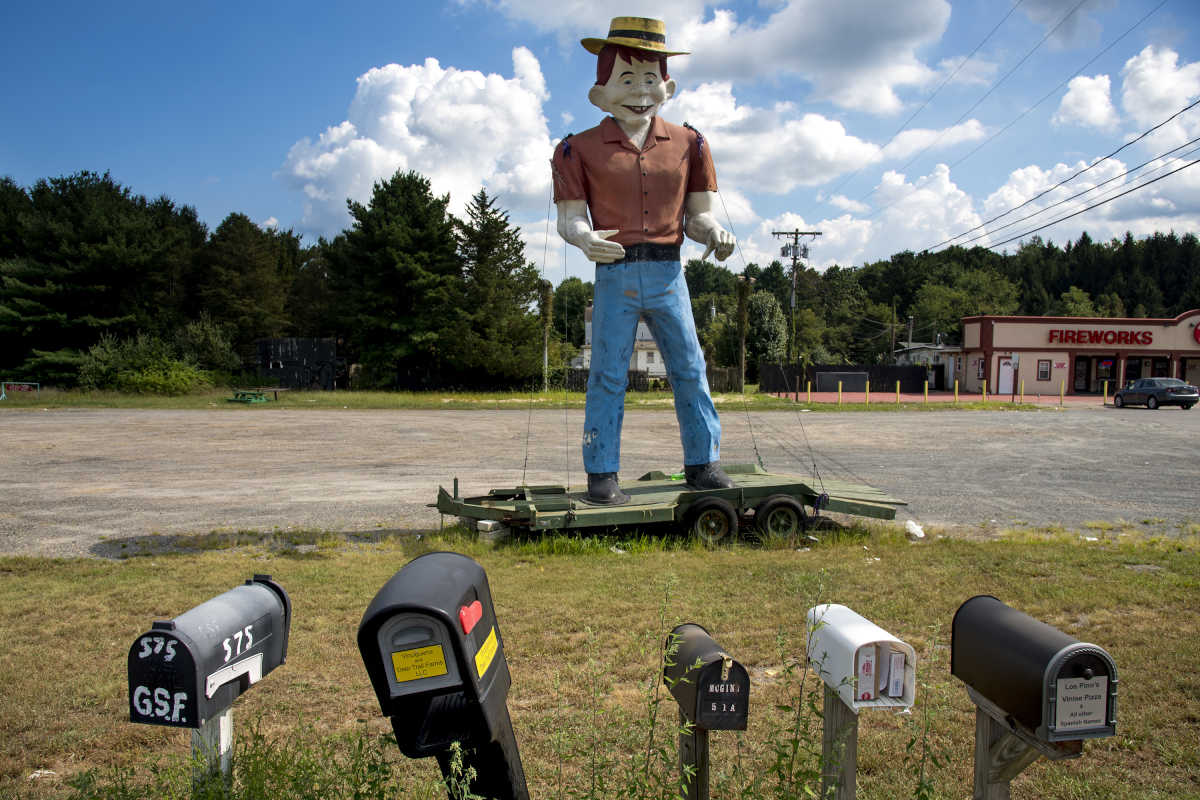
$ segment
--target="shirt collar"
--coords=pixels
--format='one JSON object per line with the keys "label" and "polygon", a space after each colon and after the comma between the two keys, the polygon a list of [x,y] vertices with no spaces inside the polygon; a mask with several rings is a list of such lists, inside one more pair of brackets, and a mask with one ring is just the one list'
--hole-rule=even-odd
{"label": "shirt collar", "polygon": [[[628,143],[628,138],[612,116],[606,116],[601,123],[602,140],[606,143]],[[655,140],[670,140],[670,134],[664,121],[656,115],[652,121],[651,128],[644,149],[648,149],[653,146]]]}

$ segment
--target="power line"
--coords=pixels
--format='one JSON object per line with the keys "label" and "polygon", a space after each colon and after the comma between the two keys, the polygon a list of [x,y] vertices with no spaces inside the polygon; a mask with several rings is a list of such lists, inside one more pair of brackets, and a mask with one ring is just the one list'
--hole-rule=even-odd
{"label": "power line", "polygon": [[[1020,204],[972,228],[926,249],[933,250],[982,228],[1018,210],[1094,168],[1104,161],[1112,158],[1123,150],[1139,141],[1172,121],[1185,112],[1200,104],[1199,99],[1175,113],[1170,117],[1122,145],[1107,155],[1099,159],[1065,179],[1032,197]],[[1175,151],[1168,151],[1164,156]]]}
{"label": "power line", "polygon": [[1200,159],[1196,159],[1165,174],[1133,187],[1114,196],[1093,204],[1073,213],[1064,216],[1033,229],[995,244],[989,245],[987,249],[993,249],[1018,240],[1084,213],[1102,205],[1106,204],[1188,168],[1200,162]]}
{"label": "power line", "polygon": [[[981,97],[949,127],[944,129],[932,142],[924,147],[898,170],[903,172],[943,138],[948,130],[952,129],[962,122],[968,116],[1028,60],[1087,0],[1079,0],[1058,22],[1055,26],[1046,33],[1039,42],[1024,55],[1012,68],[999,79],[993,83]],[[877,188],[858,199],[862,201],[875,192]]]}
{"label": "power line", "polygon": [[[1004,16],[979,43],[971,52],[926,99],[918,109],[897,129],[880,149],[882,153],[912,122],[930,103],[951,80],[973,59],[976,54],[992,37],[1025,0],[1017,0]],[[839,189],[865,169],[869,164],[865,164],[841,180],[830,192],[830,196],[835,196]]]}
{"label": "power line", "polygon": [[1156,7],[1149,12],[1081,67],[1051,90],[1034,104],[1023,111],[1015,118],[995,133],[990,136],[965,155],[950,165],[951,170],[971,157],[993,140],[1001,135],[1056,93],[1122,40],[1169,1],[1163,0]]}
{"label": "power line", "polygon": [[[979,239],[996,234],[1000,231],[1041,215],[1059,206],[1064,205],[1082,196],[1095,191],[1101,187],[1128,176],[1153,163],[1200,141],[1200,136],[1171,150],[1147,160],[1138,165],[1104,181],[1025,216],[994,229],[979,234],[960,243],[959,246],[963,246]],[[1177,156],[1153,169],[1157,171],[1182,158],[1200,150],[1196,148],[1181,156]]]}
{"label": "power line", "polygon": [[[1072,79],[1077,76],[1127,36],[1146,21],[1149,17],[1155,13],[1165,5],[1168,0],[1161,0],[1161,2],[1127,29],[1119,36],[1094,55],[1090,60],[1061,82],[1053,89],[1045,95],[1033,105],[1023,111],[1002,128],[990,136],[964,156],[951,164],[950,168],[957,167],[971,157],[989,143],[1007,131],[1027,115],[1038,107],[1057,92]],[[1081,3],[1077,5],[1061,19],[1057,25],[1047,34],[1037,46],[1027,54],[1025,58],[1027,58],[1059,27],[1074,13],[1085,0],[1081,0]],[[938,142],[940,138],[936,140],[907,162],[901,169],[902,172],[908,168],[917,158]],[[897,199],[891,203],[880,207],[873,213],[866,218],[872,219],[880,214],[900,201],[901,200]],[[967,114],[976,107],[983,98],[981,98],[972,109],[968,110]],[[999,85],[999,82],[988,91],[988,95],[995,87]],[[947,242],[944,242],[934,246],[934,248],[939,247]],[[1006,79],[1016,68],[1005,75]],[[959,121],[954,124],[956,125],[963,119],[960,117]],[[1129,141],[1125,146],[1134,143]],[[963,235],[972,231],[965,231]],[[1119,152],[1121,148],[1113,152]],[[1167,124],[1165,122],[1161,124]]]}

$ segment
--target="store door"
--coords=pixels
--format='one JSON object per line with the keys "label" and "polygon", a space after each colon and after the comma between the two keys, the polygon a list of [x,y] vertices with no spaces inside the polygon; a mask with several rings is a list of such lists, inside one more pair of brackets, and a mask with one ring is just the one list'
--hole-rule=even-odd
{"label": "store door", "polygon": [[1127,386],[1132,382],[1142,378],[1142,361],[1140,357],[1132,357],[1127,360],[1124,378],[1125,385]]}
{"label": "store door", "polygon": [[1011,358],[1001,358],[999,361],[999,371],[996,392],[999,394],[1012,394],[1014,390],[1013,386],[1014,376],[1014,372],[1013,363]]}
{"label": "store door", "polygon": [[1075,361],[1074,374],[1074,392],[1088,392],[1090,388],[1089,385],[1089,377],[1091,365],[1091,357],[1077,357]]}

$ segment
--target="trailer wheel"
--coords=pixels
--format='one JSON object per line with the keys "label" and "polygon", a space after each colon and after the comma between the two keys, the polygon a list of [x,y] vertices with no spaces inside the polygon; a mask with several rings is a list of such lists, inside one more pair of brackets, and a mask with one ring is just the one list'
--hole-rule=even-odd
{"label": "trailer wheel", "polygon": [[806,529],[807,520],[802,504],[788,495],[773,495],[760,503],[755,510],[755,526],[762,539],[787,539],[798,535]]}
{"label": "trailer wheel", "polygon": [[708,544],[714,544],[737,531],[737,515],[731,503],[718,497],[706,497],[692,504],[686,513],[686,526],[689,531]]}

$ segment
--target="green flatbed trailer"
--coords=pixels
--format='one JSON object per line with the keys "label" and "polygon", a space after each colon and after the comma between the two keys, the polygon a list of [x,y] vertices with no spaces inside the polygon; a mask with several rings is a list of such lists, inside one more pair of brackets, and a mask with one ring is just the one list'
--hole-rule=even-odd
{"label": "green flatbed trailer", "polygon": [[896,507],[907,504],[873,487],[824,479],[815,488],[811,480],[793,475],[769,473],[756,465],[730,465],[723,467],[736,486],[728,489],[696,490],[685,485],[681,476],[652,471],[620,487],[632,498],[623,506],[588,504],[585,490],[569,492],[563,485],[534,485],[492,490],[485,496],[459,497],[456,478],[453,494],[440,487],[435,507],[442,513],[477,521],[491,520],[513,528],[543,531],[636,526],[657,523],[675,523],[709,541],[717,541],[751,523],[764,536],[790,536],[804,531],[809,517],[830,511],[887,520],[895,519]]}

